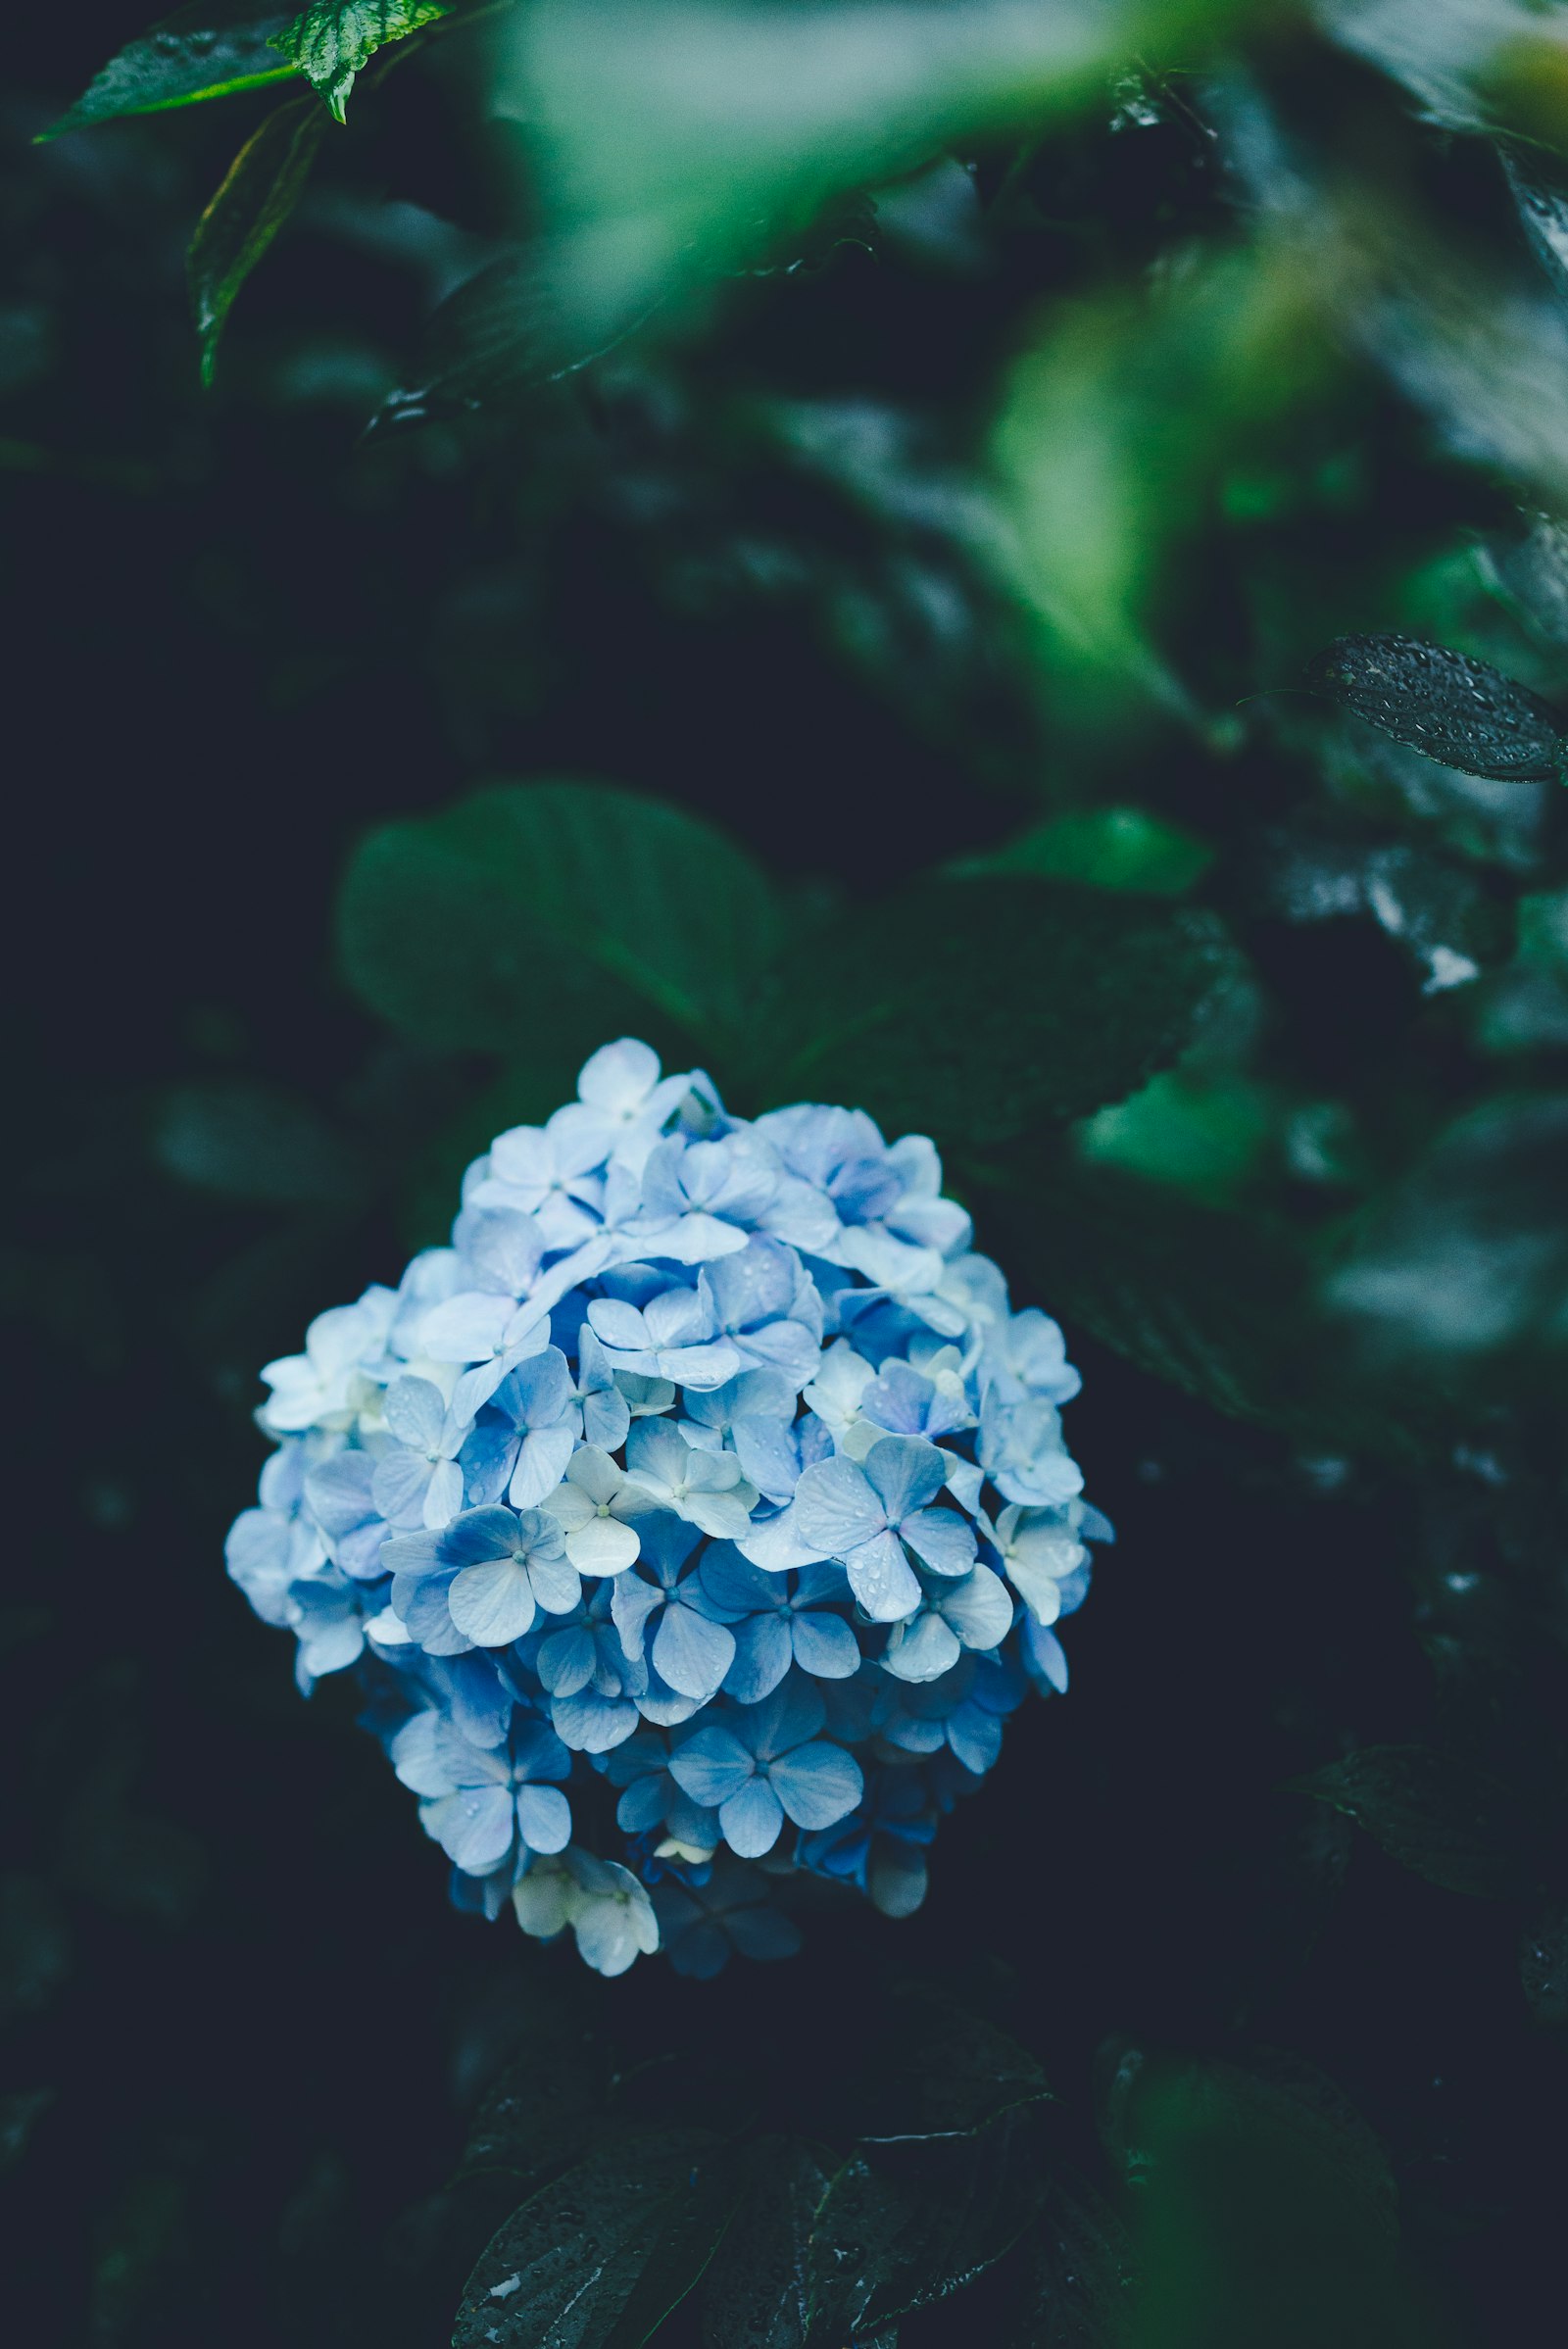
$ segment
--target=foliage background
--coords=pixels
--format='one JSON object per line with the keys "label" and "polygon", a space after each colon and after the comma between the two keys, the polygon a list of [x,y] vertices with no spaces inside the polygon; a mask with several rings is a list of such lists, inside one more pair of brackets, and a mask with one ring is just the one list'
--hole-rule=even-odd
{"label": "foliage background", "polygon": [[[713,2073],[742,2080],[740,2122],[851,2144],[861,2058],[906,2083],[922,2041],[889,1984],[932,1982],[1033,2051],[1055,2094],[1013,2155],[1049,2202],[1020,2256],[903,2327],[908,2349],[975,2328],[1031,2343],[1516,2342],[1555,2297],[1565,2016],[1562,1400],[1565,836],[1556,784],[1465,778],[1295,690],[1333,638],[1402,629],[1478,656],[1547,697],[1568,683],[1567,573],[1550,528],[1568,468],[1551,202],[1519,205],[1483,117],[1547,142],[1507,150],[1547,190],[1564,118],[1558,68],[1501,45],[1442,128],[1322,25],[1390,11],[1240,12],[1234,34],[1150,12],[1139,76],[984,123],[951,160],[890,188],[904,155],[707,228],[722,275],[584,375],[532,387],[488,373],[479,414],[364,427],[446,365],[430,313],[481,265],[567,234],[463,36],[354,94],[288,232],[242,294],[204,394],[181,276],[191,227],[272,91],[30,143],[142,21],[135,8],[79,6],[9,26],[0,163],[0,449],[11,840],[6,1288],[15,1318],[4,1639],[7,1871],[0,1895],[7,2291],[28,2341],[424,2342],[441,2336],[501,2200],[441,2198],[477,2097],[545,1996],[578,2002],[562,2029],[610,2034],[662,2118],[714,2118]],[[605,1986],[451,1914],[416,1822],[330,1688],[305,1709],[217,1563],[255,1472],[254,1367],[431,1232],[455,1168],[498,1125],[558,1099],[594,1002],[549,1065],[527,1041],[388,1025],[340,975],[332,906],[367,826],[437,809],[491,774],[610,780],[718,823],[765,867],[807,942],[791,998],[807,1037],[876,971],[891,1016],[932,1033],[931,937],[956,934],[952,983],[973,1062],[929,1119],[1018,1295],[1060,1313],[1087,1382],[1070,1434],[1120,1538],[1074,1631],[1072,1699],[1020,1715],[986,1792],[947,1829],[919,1916],[824,1915],[789,1967],[689,1986],[651,1963]],[[1160,1027],[1147,997],[1119,998],[1127,924],[1185,922],[1205,905],[1238,957],[1176,1072],[1083,1129],[1047,1098],[1075,1029]],[[1067,973],[963,929],[953,894],[874,912],[907,883],[1018,843]],[[789,1057],[758,1021],[726,1081],[764,1099]],[[531,350],[583,329],[550,277]],[[865,1099],[930,1071],[847,1061]]]}

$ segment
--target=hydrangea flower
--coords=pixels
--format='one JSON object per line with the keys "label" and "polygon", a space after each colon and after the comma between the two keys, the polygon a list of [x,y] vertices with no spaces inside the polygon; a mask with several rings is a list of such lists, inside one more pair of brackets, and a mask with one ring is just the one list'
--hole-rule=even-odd
{"label": "hydrangea flower", "polygon": [[264,1621],[296,1634],[298,1681],[354,1673],[370,1698],[367,1718],[450,1863],[457,1903],[548,1939],[570,1931],[586,1963],[611,1975],[662,1944],[678,1970],[707,1977],[730,1956],[784,1957],[799,1944],[790,1897],[805,1876],[868,1896],[890,1917],[919,1905],[939,1822],[999,1758],[1007,1718],[1027,1694],[1066,1688],[1059,1626],[1087,1593],[1090,1542],[1111,1539],[1064,1444],[1059,1413],[1079,1388],[1057,1326],[1035,1307],[1013,1314],[1000,1269],[972,1248],[969,1216],[942,1194],[938,1153],[921,1136],[889,1143],[863,1110],[805,1103],[749,1121],[730,1116],[705,1074],[665,1075],[648,1046],[625,1039],[593,1055],[570,1101],[540,1127],[513,1128],[467,1170],[450,1246],[416,1255],[398,1284],[318,1316],[299,1354],[269,1364],[258,1422],[276,1446],[227,1541],[228,1572]]}

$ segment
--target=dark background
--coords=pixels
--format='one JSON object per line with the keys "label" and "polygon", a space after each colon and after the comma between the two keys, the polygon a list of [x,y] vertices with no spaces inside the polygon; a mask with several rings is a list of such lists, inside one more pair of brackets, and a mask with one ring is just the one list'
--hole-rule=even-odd
{"label": "dark background", "polygon": [[[261,99],[28,144],[143,16],[105,6],[35,12],[8,29],[0,184],[6,393],[0,443],[8,843],[5,1278],[13,1451],[4,1573],[5,1881],[6,2300],[28,2343],[436,2341],[475,2245],[430,2249],[402,2216],[437,2190],[462,2141],[462,2118],[537,1978],[576,1964],[448,1911],[441,1863],[337,1686],[299,1703],[284,1643],[256,1625],[221,1574],[221,1537],[260,1466],[252,1374],[321,1306],[397,1273],[426,1134],[461,1113],[474,1071],[386,1043],[334,974],[329,910],[348,846],[371,819],[435,807],[485,773],[592,775],[654,791],[720,819],[778,873],[856,894],[1018,829],[1066,744],[1019,694],[983,594],[936,656],[901,570],[840,500],[736,453],[714,457],[710,426],[736,383],[901,399],[956,446],[1025,302],[1085,267],[1074,234],[1017,244],[978,280],[910,253],[845,250],[808,278],[740,290],[727,334],[687,379],[685,416],[576,386],[544,397],[517,443],[445,431],[362,439],[435,296],[501,229],[492,184],[440,77],[399,76],[330,143],[320,191],[243,299],[214,396],[200,395],[180,274],[190,225]],[[843,2051],[901,1974],[949,1982],[992,2006],[1043,2058],[1084,2160],[1093,2154],[1096,2054],[1119,2034],[1165,2051],[1285,2047],[1334,2078],[1387,2144],[1436,2337],[1517,2343],[1558,2292],[1564,2050],[1520,1986],[1527,1905],[1476,1902],[1424,1882],[1282,1785],[1352,1745],[1427,1737],[1445,1699],[1433,1652],[1497,1659],[1495,1713],[1564,1718],[1539,1575],[1556,1506],[1546,1467],[1516,1472],[1504,1512],[1483,1463],[1431,1479],[1386,1473],[1220,1416],[1068,1327],[1086,1382],[1068,1436],[1120,1537],[1071,1636],[1072,1698],[1019,1715],[998,1774],[940,1840],[926,1908],[901,1926],[858,1910],[814,1921],[797,1962],[690,1986],[655,1960],[589,1993],[631,2052],[776,2050],[780,2108],[823,2130]],[[233,1085],[281,1088],[320,1141],[316,1173],[240,1201],[179,1177],[181,1104]],[[1108,252],[1135,261],[1173,209],[1200,222],[1216,199],[1192,149],[1162,130],[1134,165],[1069,137],[1057,167]],[[1401,411],[1366,392],[1381,502],[1326,559],[1347,624],[1377,624],[1379,593],[1347,588],[1367,549],[1493,512],[1491,490],[1403,465]],[[1409,1015],[1374,939],[1311,961],[1312,1033],[1351,1057],[1369,1019]],[[1166,798],[1199,820],[1220,787],[1196,752],[1161,746]],[[858,596],[883,618],[878,661],[845,659],[839,620]],[[912,2340],[963,2338],[963,2306],[908,2327]],[[1261,806],[1292,795],[1259,766]]]}

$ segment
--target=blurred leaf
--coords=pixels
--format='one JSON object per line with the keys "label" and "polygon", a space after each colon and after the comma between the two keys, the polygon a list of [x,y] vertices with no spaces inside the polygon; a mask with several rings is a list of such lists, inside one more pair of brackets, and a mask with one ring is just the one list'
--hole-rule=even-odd
{"label": "blurred leaf", "polygon": [[290,10],[263,4],[263,0],[195,0],[195,4],[179,9],[127,45],[97,75],[79,100],[44,135],[51,138],[69,129],[122,116],[163,110],[219,97],[265,83],[292,78],[293,69],[279,58],[270,40],[289,21]]}
{"label": "blurred leaf", "polygon": [[543,783],[496,786],[435,815],[387,825],[360,844],[346,876],[339,912],[341,954],[349,982],[371,1009],[416,1040],[456,1049],[514,1052],[545,1022],[583,1030],[583,1013],[620,1001],[623,1024],[649,1008],[720,1053],[741,1031],[753,992],[777,937],[779,918],[769,882],[747,855],[708,824],[655,801],[601,785]]}
{"label": "blurred leaf", "polygon": [[843,1101],[866,1107],[891,1132],[925,1130],[945,1146],[982,1150],[1044,1124],[1067,1120],[1124,1095],[1185,1047],[1200,1007],[1238,965],[1218,919],[1201,909],[1161,909],[1126,897],[1040,881],[979,877],[929,881],[872,906],[855,909],[812,937],[782,966],[757,1035],[756,1061],[769,1100]]}
{"label": "blurred leaf", "polygon": [[1519,781],[1546,780],[1555,776],[1568,751],[1559,714],[1534,694],[1486,664],[1462,654],[1404,636],[1376,635],[1341,638],[1315,659],[1308,672],[1308,683],[1379,730],[1442,762],[1481,776]]}
{"label": "blurred leaf", "polygon": [[1242,1074],[1226,1071],[1191,1071],[1185,1067],[1158,1074],[1126,1101],[1101,1109],[1074,1137],[1079,1154],[1088,1161],[1119,1167],[1129,1174],[1214,1200],[1241,1194],[1262,1169],[1281,1138],[1283,1104],[1275,1091]]}
{"label": "blurred leaf", "polygon": [[345,119],[345,106],[358,73],[377,50],[453,12],[458,0],[311,0],[311,4],[275,35],[273,43],[307,77],[340,124]]}
{"label": "blurred leaf", "polygon": [[835,2341],[875,2331],[904,2315],[948,2299],[994,2266],[1034,2222],[1045,2185],[1037,2163],[1020,2149],[1018,2121],[1008,2115],[970,2138],[907,2146],[895,2162],[889,2147],[876,2167],[855,2158],[835,2178],[817,2214],[811,2240],[811,2337]]}
{"label": "blurred leaf", "polygon": [[1536,2021],[1553,2030],[1568,2025],[1568,1904],[1558,1902],[1538,1917],[1523,1936],[1520,1947],[1520,1973],[1522,1987]]}
{"label": "blurred leaf", "polygon": [[501,2227],[472,2271],[456,2323],[453,2349],[637,2349],[688,2290],[710,2257],[728,2212],[708,2169],[721,2142],[707,2130],[624,2133],[524,2202]]}
{"label": "blurred leaf", "polygon": [[280,1088],[239,1078],[170,1089],[157,1111],[152,1150],[162,1168],[181,1181],[228,1199],[266,1205],[345,1205],[363,1198],[368,1175],[352,1146],[307,1103]]}
{"label": "blurred leaf", "polygon": [[242,148],[198,223],[187,257],[187,276],[201,346],[201,374],[205,386],[213,382],[218,343],[229,310],[239,290],[293,211],[307,183],[325,120],[313,98],[289,99],[268,116]]}
{"label": "blurred leaf", "polygon": [[41,1878],[14,1872],[0,1879],[0,2024],[6,2025],[45,2007],[70,1972],[72,1959],[71,1930],[57,1893]]}
{"label": "blurred leaf", "polygon": [[1126,2338],[1138,2349],[1313,2349],[1332,2339],[1349,2349],[1408,2349],[1437,2337],[1399,2259],[1395,2193],[1386,2158],[1375,2136],[1337,2085],[1301,2063],[1261,2056],[1247,2065],[1152,2059],[1138,2080],[1132,2117],[1144,2182],[1138,2199],[1140,2276]]}
{"label": "blurred leaf", "polygon": [[1370,1207],[1325,1295],[1332,1308],[1358,1321],[1373,1348],[1457,1364],[1481,1355],[1522,1349],[1554,1351],[1568,1342],[1568,1233],[1561,1205],[1568,1189],[1568,1098],[1518,1094],[1484,1101],[1438,1136],[1403,1179]]}
{"label": "blurred leaf", "polygon": [[197,1835],[182,1823],[130,1808],[127,1798],[134,1763],[127,1753],[108,1760],[85,1777],[62,1823],[60,1872],[63,1883],[112,1911],[173,1932],[187,1923],[202,1893],[207,1872],[207,1855]]}
{"label": "blurred leaf", "polygon": [[1030,875],[1091,887],[1157,896],[1179,896],[1195,886],[1213,862],[1214,849],[1179,824],[1138,807],[1068,809],[1033,827],[996,851],[954,866],[955,872]]}
{"label": "blurred leaf", "polygon": [[105,2349],[133,2333],[168,2276],[188,2255],[188,2193],[181,2179],[172,2176],[152,2171],[129,2181],[99,2229],[91,2280],[90,2337],[95,2349]]}
{"label": "blurred leaf", "polygon": [[1480,1897],[1503,1896],[1529,1884],[1534,1824],[1515,1795],[1472,1767],[1421,1746],[1368,1746],[1339,1762],[1293,1782],[1295,1789],[1336,1807],[1368,1833],[1396,1862],[1444,1888]]}
{"label": "blurred leaf", "polygon": [[[889,2043],[894,2077],[873,2081],[866,2100],[870,2125],[858,2127],[857,2137],[865,2144],[921,2143],[972,2136],[1008,2112],[1053,2098],[1038,2060],[1004,2031],[939,1993],[922,1987],[906,1987],[899,1992]],[[910,2047],[919,2048],[918,2064],[908,2062]]]}
{"label": "blurred leaf", "polygon": [[493,96],[496,110],[538,127],[552,204],[575,259],[569,281],[590,339],[681,282],[745,261],[763,234],[808,221],[835,193],[887,180],[950,147],[1047,117],[1096,94],[1109,67],[1162,34],[1180,38],[1210,12],[1205,7],[1111,0],[1090,11],[1069,0],[898,0],[812,9],[702,0],[678,10],[652,10],[635,0],[558,0],[525,14],[511,70],[502,72]]}
{"label": "blurred leaf", "polygon": [[1137,684],[1144,696],[1191,724],[1203,716],[1156,646],[1163,605],[1192,589],[1188,568],[1198,560],[1225,480],[1254,451],[1275,461],[1292,416],[1331,392],[1339,366],[1322,324],[1331,286],[1326,237],[1321,252],[1286,243],[1206,257],[1134,296],[1118,293],[1053,311],[1043,339],[1015,367],[994,444],[1007,504],[994,558],[1013,588],[1044,621],[1044,654],[1054,673],[1091,699],[1098,724],[1117,721],[1122,706],[1105,707],[1106,670]]}
{"label": "blurred leaf", "polygon": [[1116,2212],[1083,2180],[1055,2173],[1025,2251],[1019,2313],[1007,2335],[1008,2349],[1122,2349],[1136,2266],[1131,2241]]}
{"label": "blurred leaf", "polygon": [[808,2328],[810,2284],[808,2249],[813,2219],[828,2184],[833,2157],[800,2139],[764,2135],[749,2151],[741,2196],[734,2217],[702,2282],[702,2336],[706,2349],[800,2349]]}
{"label": "blurred leaf", "polygon": [[1494,119],[1484,89],[1488,77],[1509,46],[1541,30],[1541,15],[1531,0],[1314,0],[1315,12],[1332,36],[1406,86],[1427,116],[1450,129],[1473,130],[1488,127]]}
{"label": "blurred leaf", "polygon": [[1513,963],[1491,982],[1480,1006],[1479,1033],[1486,1048],[1498,1052],[1548,1051],[1568,1049],[1568,891],[1521,897],[1517,906],[1518,951]]}
{"label": "blurred leaf", "polygon": [[425,327],[416,358],[413,384],[393,391],[373,420],[372,429],[382,432],[515,400],[523,392],[577,372],[622,341],[648,312],[634,313],[596,333],[585,333],[558,278],[551,254],[532,249],[503,254],[470,276],[439,305]]}
{"label": "blurred leaf", "polygon": [[56,2099],[57,2091],[48,2086],[0,2095],[0,2174],[16,2168],[24,2156],[34,2129]]}

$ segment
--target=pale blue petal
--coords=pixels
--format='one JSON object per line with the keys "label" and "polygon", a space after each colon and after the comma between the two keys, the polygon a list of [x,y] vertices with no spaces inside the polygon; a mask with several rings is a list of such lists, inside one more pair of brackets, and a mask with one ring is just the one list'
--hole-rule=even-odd
{"label": "pale blue petal", "polygon": [[855,1552],[846,1560],[850,1586],[857,1600],[873,1621],[894,1622],[908,1616],[920,1602],[921,1587],[896,1536],[887,1532]]}
{"label": "pale blue petal", "polygon": [[872,1446],[864,1464],[866,1478],[882,1502],[887,1522],[895,1526],[935,1499],[943,1487],[948,1457],[924,1439],[909,1437],[885,1437]]}
{"label": "pale blue petal", "polygon": [[845,1557],[882,1533],[888,1522],[886,1509],[862,1469],[845,1455],[819,1462],[802,1473],[792,1505],[794,1521],[803,1542],[812,1546],[816,1556]]}
{"label": "pale blue petal", "polygon": [[486,1786],[466,1788],[421,1805],[421,1821],[456,1866],[470,1875],[481,1875],[496,1866],[512,1847],[514,1824],[513,1795],[505,1786]]}
{"label": "pale blue petal", "polygon": [[754,1776],[754,1757],[730,1731],[714,1726],[698,1731],[670,1757],[669,1772],[683,1791],[707,1808],[717,1808],[736,1794]]}
{"label": "pale blue petal", "polygon": [[941,1507],[924,1507],[904,1519],[900,1529],[903,1539],[932,1572],[951,1577],[967,1576],[976,1558],[976,1538],[970,1522],[953,1510]]}
{"label": "pale blue petal", "polygon": [[735,1656],[735,1640],[729,1629],[710,1621],[678,1602],[667,1605],[653,1640],[652,1659],[656,1669],[676,1692],[705,1700],[714,1693]]}
{"label": "pale blue petal", "polygon": [[481,1647],[501,1647],[524,1636],[533,1624],[536,1605],[529,1573],[516,1559],[487,1561],[459,1571],[447,1595],[448,1610],[457,1629]]}
{"label": "pale blue petal", "polygon": [[772,1848],[782,1831],[784,1812],[778,1796],[764,1780],[753,1779],[718,1806],[720,1824],[728,1845],[741,1857],[760,1857]]}
{"label": "pale blue petal", "polygon": [[564,1849],[571,1837],[571,1815],[567,1799],[555,1786],[521,1786],[516,1795],[516,1813],[521,1838],[533,1851],[549,1855]]}
{"label": "pale blue petal", "polygon": [[769,1779],[786,1813],[797,1826],[817,1831],[832,1825],[849,1814],[862,1798],[863,1779],[858,1765],[843,1748],[825,1741],[803,1744],[770,1765]]}
{"label": "pale blue petal", "polygon": [[[778,1614],[760,1614],[738,1624],[734,1632],[735,1657],[723,1683],[725,1692],[742,1704],[755,1704],[770,1694],[788,1672],[793,1655],[789,1626]],[[858,1649],[852,1669],[858,1663]]]}
{"label": "pale blue petal", "polygon": [[835,1680],[848,1678],[858,1671],[862,1657],[853,1628],[844,1618],[821,1611],[803,1611],[795,1613],[791,1629],[794,1660],[811,1676]]}

